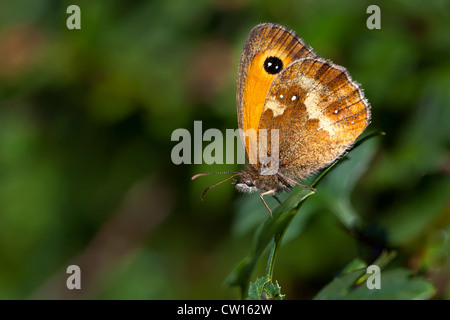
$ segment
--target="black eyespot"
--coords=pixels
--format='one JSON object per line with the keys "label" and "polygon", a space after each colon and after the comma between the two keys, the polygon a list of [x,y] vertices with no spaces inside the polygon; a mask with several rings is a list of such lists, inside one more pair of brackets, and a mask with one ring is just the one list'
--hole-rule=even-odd
{"label": "black eyespot", "polygon": [[264,63],[264,68],[267,73],[272,74],[276,74],[280,72],[282,70],[283,66],[283,62],[279,58],[275,57],[267,57]]}

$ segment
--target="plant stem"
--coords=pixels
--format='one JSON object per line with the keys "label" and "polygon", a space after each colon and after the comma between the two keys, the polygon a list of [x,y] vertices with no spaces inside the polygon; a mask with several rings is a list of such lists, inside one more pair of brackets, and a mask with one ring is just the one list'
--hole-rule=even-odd
{"label": "plant stem", "polygon": [[274,237],[273,245],[269,258],[267,266],[266,277],[268,279],[272,279],[273,275],[273,271],[274,267],[275,259],[277,252],[278,248],[278,244],[277,237]]}

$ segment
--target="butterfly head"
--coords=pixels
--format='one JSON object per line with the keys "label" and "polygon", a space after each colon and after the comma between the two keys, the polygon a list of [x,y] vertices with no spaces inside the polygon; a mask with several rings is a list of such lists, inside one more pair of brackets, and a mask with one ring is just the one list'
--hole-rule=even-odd
{"label": "butterfly head", "polygon": [[291,186],[280,178],[279,173],[271,175],[263,175],[252,166],[249,166],[241,172],[239,179],[233,182],[237,190],[244,193],[252,193],[258,191],[262,192],[272,190],[276,192],[276,193],[281,192],[290,191]]}
{"label": "butterfly head", "polygon": [[251,193],[255,192],[259,189],[258,188],[255,183],[255,176],[252,174],[247,172],[243,172],[239,180],[233,182],[233,183],[238,191],[245,193]]}

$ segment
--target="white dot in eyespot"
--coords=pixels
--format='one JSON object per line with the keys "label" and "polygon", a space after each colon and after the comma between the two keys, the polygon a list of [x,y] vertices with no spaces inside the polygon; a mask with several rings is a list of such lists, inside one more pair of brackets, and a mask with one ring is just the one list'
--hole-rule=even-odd
{"label": "white dot in eyespot", "polygon": [[282,94],[280,94],[280,98],[284,98],[284,95]]}
{"label": "white dot in eyespot", "polygon": [[335,111],[334,109],[334,113],[337,114],[338,112],[337,108]]}
{"label": "white dot in eyespot", "polygon": [[291,100],[294,101],[297,99],[296,95],[292,96]]}
{"label": "white dot in eyespot", "polygon": [[351,124],[354,124],[354,121],[351,121]]}

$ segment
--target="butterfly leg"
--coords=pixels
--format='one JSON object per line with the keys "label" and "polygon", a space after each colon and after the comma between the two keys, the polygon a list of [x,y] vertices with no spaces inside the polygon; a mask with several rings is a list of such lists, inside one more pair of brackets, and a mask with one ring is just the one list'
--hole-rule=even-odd
{"label": "butterfly leg", "polygon": [[281,202],[277,196],[273,195],[272,196],[280,205],[281,203]]}
{"label": "butterfly leg", "polygon": [[276,189],[271,189],[273,190],[270,190],[260,194],[260,198],[264,204],[265,206],[268,210],[272,218],[272,212],[271,210],[263,198],[264,196],[269,195],[273,195],[273,197],[276,192]]}

